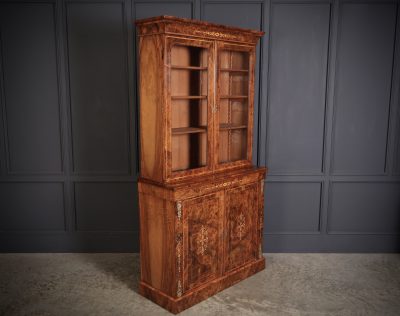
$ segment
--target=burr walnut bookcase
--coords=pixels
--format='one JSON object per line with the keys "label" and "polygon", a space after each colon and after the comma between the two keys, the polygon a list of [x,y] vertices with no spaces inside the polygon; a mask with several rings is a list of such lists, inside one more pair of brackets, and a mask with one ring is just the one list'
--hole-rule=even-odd
{"label": "burr walnut bookcase", "polygon": [[263,186],[266,169],[252,166],[252,144],[255,50],[257,42],[263,32],[236,28],[167,16],[163,16],[136,21],[139,40],[140,105],[140,174],[139,183],[141,276],[140,293],[173,313],[177,313],[259,271],[265,267],[265,260],[262,255],[263,207]]}

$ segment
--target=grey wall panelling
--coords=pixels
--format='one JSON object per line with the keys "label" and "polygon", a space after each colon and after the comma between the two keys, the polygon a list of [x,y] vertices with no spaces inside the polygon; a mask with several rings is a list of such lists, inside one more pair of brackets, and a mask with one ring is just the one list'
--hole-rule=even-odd
{"label": "grey wall panelling", "polygon": [[135,6],[134,13],[135,19],[141,19],[154,16],[163,15],[171,15],[184,18],[194,18],[194,7],[193,2],[189,1],[173,1],[169,2],[165,1],[154,2],[146,1],[136,1]]}
{"label": "grey wall panelling", "polygon": [[63,200],[63,183],[31,182],[13,182],[11,183],[0,183],[0,200],[7,205],[8,211],[0,213],[0,230],[5,231],[63,231],[65,227]]}
{"label": "grey wall panelling", "polygon": [[81,174],[128,174],[131,167],[129,156],[129,133],[128,90],[126,66],[127,56],[125,45],[126,38],[124,30],[123,3],[79,3],[74,2],[66,4],[67,22],[67,35],[69,63],[70,91],[70,100],[71,108],[73,165],[74,173]]}
{"label": "grey wall panelling", "polygon": [[[390,100],[392,77],[394,40],[396,20],[396,5],[392,3],[383,4],[365,3],[345,3],[340,8],[341,18],[339,26],[339,38],[335,86],[335,121],[333,136],[333,159],[332,170],[333,174],[361,174],[365,175],[384,174],[386,170],[386,158]],[[362,114],[363,120],[357,119]]]}
{"label": "grey wall panelling", "polygon": [[280,234],[289,233],[318,233],[320,230],[320,198],[322,186],[320,182],[309,182],[276,182],[268,184],[268,189],[265,193],[266,207],[269,211],[265,213],[265,220],[268,225],[268,232]]}
{"label": "grey wall panelling", "polygon": [[[394,251],[399,249],[399,227],[390,220],[398,221],[400,194],[398,180],[391,168],[396,159],[393,153],[394,145],[389,141],[396,133],[393,121],[398,108],[398,67],[395,62],[399,60],[398,39],[398,2],[328,1],[278,1],[272,3],[270,25],[268,105],[266,153],[267,165],[272,169],[266,188],[266,214],[270,203],[273,209],[269,224],[266,216],[265,229],[266,234],[265,243],[268,251]],[[320,210],[319,215],[320,231],[316,232],[293,232],[288,221],[283,231],[274,232],[277,214],[282,218],[296,218],[300,221],[311,213],[310,200],[298,204],[296,212],[286,205],[275,204],[277,198],[283,204],[285,199],[296,200],[296,195],[302,194],[303,185],[321,180]],[[308,67],[306,62],[297,63],[295,57],[287,58],[294,47],[302,59],[302,49],[312,50],[315,44],[323,45],[324,39],[328,40],[328,51],[322,50],[310,62],[317,63],[322,53],[326,62],[326,89],[321,83],[324,79],[322,74],[320,79],[307,76],[312,66]],[[328,24],[328,35],[322,39],[296,48],[296,41],[289,38],[304,30],[314,20],[322,25],[306,33],[315,37],[325,29],[321,26]],[[304,122],[300,113],[292,109],[299,102],[306,100],[300,109],[307,111],[312,105],[312,95],[321,95],[319,106],[312,109],[307,116],[311,120]],[[312,89],[305,95],[296,96],[295,89],[307,85]],[[291,23],[299,20],[300,16],[313,11],[311,17],[291,28]],[[306,76],[307,80],[304,84],[299,76],[292,90],[288,83],[298,75]],[[289,151],[298,144],[305,150],[298,153]],[[317,14],[329,5],[330,15]],[[299,187],[295,193],[286,193],[292,185]],[[314,131],[318,135],[302,135],[315,126]],[[290,13],[295,15],[288,23],[284,17]],[[316,138],[323,139],[322,154]],[[318,110],[324,109],[323,117],[317,118]],[[293,136],[289,134],[292,128],[298,132]],[[291,115],[296,116],[295,122],[290,123]],[[292,10],[300,5],[302,10]],[[291,62],[296,65],[286,69]],[[268,188],[273,193],[268,197]],[[303,122],[304,126],[294,126]],[[320,166],[317,158],[322,158]],[[294,102],[289,98],[296,97]],[[304,70],[295,67],[308,68]]]}
{"label": "grey wall panelling", "polygon": [[400,191],[400,183],[370,182],[333,182],[331,192],[332,200],[328,214],[329,220],[329,225],[328,229],[329,233],[370,234],[376,234],[395,233],[400,230],[400,212],[398,212],[400,205],[400,200],[398,196]]}
{"label": "grey wall panelling", "polygon": [[320,174],[322,170],[324,130],[326,80],[327,68],[330,7],[329,3],[300,5],[274,4],[272,9],[271,26],[270,56],[269,107],[269,114],[271,118],[268,125],[268,149],[267,153],[268,165],[271,169],[271,174],[293,173],[312,174]]}
{"label": "grey wall panelling", "polygon": [[[61,158],[59,101],[57,83],[55,29],[54,5],[49,3],[38,6],[26,4],[20,5],[9,4],[4,6],[4,14],[2,14],[2,31],[3,83],[6,101],[4,106],[5,126],[7,137],[6,150],[7,154],[6,158],[7,172],[13,174],[36,173],[43,174],[60,173],[62,169]],[[33,25],[29,29],[23,25]]]}
{"label": "grey wall panelling", "polygon": [[399,1],[355,0],[94,0],[0,1],[0,251],[138,251],[137,177],[138,169],[136,66],[136,38],[132,20],[164,14],[199,19],[241,27],[261,29],[267,32],[257,48],[256,94],[255,99],[254,162],[270,168],[265,191],[265,222],[264,251],[400,251],[400,19]]}
{"label": "grey wall panelling", "polygon": [[[1,83],[2,118],[1,141],[2,148],[0,188],[5,198],[0,199],[1,216],[0,249],[4,251],[138,251],[138,223],[136,190],[137,166],[136,155],[137,149],[136,134],[135,87],[132,15],[132,3],[128,1],[34,1],[6,3],[2,1],[0,11],[2,16],[0,25],[2,78]],[[18,166],[18,175],[10,171],[6,160],[10,138],[7,132],[12,128],[24,137],[38,138],[47,152],[41,151],[39,147],[31,153],[26,151],[31,149],[32,141],[18,142],[20,159],[13,159],[14,166]],[[59,152],[60,167],[54,171],[57,159],[47,153],[55,153]],[[17,34],[27,35],[13,38],[9,44],[3,36]],[[9,94],[19,88],[14,107]],[[12,105],[15,119],[9,120],[8,109]],[[24,67],[29,77],[15,71]],[[51,49],[43,44],[46,40],[54,42]],[[48,139],[57,138],[59,148]],[[11,89],[6,84],[11,80],[15,80]],[[51,127],[58,123],[59,134]],[[46,94],[36,88],[46,86]],[[24,54],[32,55],[37,59],[25,58]],[[58,104],[51,98],[54,94],[58,99]],[[36,42],[32,51],[30,41]],[[51,173],[41,167],[51,168]],[[32,95],[24,96],[21,91]],[[52,117],[58,115],[59,121]],[[29,102],[22,102],[25,97]],[[7,58],[8,53],[13,59]]]}

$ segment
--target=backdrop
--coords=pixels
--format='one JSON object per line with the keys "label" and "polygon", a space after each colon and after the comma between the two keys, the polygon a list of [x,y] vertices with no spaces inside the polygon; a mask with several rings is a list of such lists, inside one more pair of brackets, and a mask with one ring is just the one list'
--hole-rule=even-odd
{"label": "backdrop", "polygon": [[266,181],[264,251],[400,251],[400,120],[399,99],[400,77],[400,13],[398,1],[278,0],[186,0],[28,1],[0,2],[0,103],[0,251],[138,251],[137,179],[138,175],[137,148],[136,38],[132,20],[166,14],[267,31],[257,49],[254,163],[269,166],[270,172]]}

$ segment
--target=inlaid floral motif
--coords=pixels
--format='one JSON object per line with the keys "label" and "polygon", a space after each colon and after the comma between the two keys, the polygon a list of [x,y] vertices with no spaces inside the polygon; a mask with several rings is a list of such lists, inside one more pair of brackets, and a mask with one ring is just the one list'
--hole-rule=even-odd
{"label": "inlaid floral motif", "polygon": [[238,237],[241,241],[246,227],[246,221],[245,216],[242,212],[237,219],[237,229]]}
{"label": "inlaid floral motif", "polygon": [[201,255],[205,255],[204,254],[207,249],[208,243],[208,231],[206,226],[202,225],[200,231],[197,241],[198,248],[197,246],[197,252],[201,254]]}

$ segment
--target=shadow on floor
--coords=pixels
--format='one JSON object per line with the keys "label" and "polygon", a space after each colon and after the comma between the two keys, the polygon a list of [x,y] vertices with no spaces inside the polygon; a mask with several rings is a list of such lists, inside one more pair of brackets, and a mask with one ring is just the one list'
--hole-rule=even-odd
{"label": "shadow on floor", "polygon": [[98,253],[96,254],[83,253],[79,255],[83,260],[88,262],[94,266],[104,274],[111,277],[116,280],[120,282],[126,286],[130,289],[138,293],[138,288],[140,277],[140,259],[139,254],[130,253],[132,254],[123,253],[109,254],[111,253],[103,254]]}

